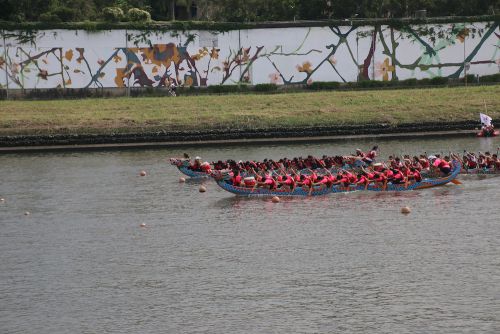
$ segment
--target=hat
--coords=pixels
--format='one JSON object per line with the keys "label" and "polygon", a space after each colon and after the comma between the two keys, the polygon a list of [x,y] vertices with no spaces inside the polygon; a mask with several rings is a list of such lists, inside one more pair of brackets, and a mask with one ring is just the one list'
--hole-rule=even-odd
{"label": "hat", "polygon": [[195,160],[201,160],[201,157],[197,156],[196,155]]}
{"label": "hat", "polygon": [[437,157],[433,155],[431,155],[427,157],[429,158],[427,159],[432,160],[437,158]]}

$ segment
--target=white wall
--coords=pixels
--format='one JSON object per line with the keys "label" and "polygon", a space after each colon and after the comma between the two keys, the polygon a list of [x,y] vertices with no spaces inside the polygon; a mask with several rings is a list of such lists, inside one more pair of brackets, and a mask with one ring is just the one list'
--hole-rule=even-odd
{"label": "white wall", "polygon": [[464,58],[472,62],[468,73],[482,75],[500,73],[500,30],[497,23],[475,23],[420,26],[411,26],[411,30],[399,31],[383,26],[376,33],[375,49],[372,58],[368,58],[375,28],[367,26],[354,29],[346,26],[332,27],[256,29],[215,33],[200,31],[162,33],[118,30],[93,32],[69,30],[40,31],[29,38],[17,31],[2,31],[0,43],[0,86],[12,88],[54,88],[59,86],[67,88],[137,86],[162,86],[166,76],[186,85],[213,85],[238,83],[240,78],[253,84],[274,82],[280,84],[304,83],[318,81],[356,81],[365,59],[369,65],[365,71],[369,79],[386,80],[415,78],[419,79],[439,76],[462,77]]}

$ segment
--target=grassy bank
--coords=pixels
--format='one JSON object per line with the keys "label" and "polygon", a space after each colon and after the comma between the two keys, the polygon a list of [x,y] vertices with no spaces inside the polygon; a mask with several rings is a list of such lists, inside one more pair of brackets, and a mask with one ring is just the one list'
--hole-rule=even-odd
{"label": "grassy bank", "polygon": [[0,135],[31,134],[101,134],[166,130],[243,129],[317,126],[387,124],[396,125],[426,122],[452,122],[456,121],[479,120],[479,112],[485,112],[485,102],[488,114],[495,119],[500,119],[500,85],[483,87],[436,88],[432,89],[294,93],[269,95],[250,94],[244,95],[199,96],[169,98],[129,98],[35,101],[0,101]]}

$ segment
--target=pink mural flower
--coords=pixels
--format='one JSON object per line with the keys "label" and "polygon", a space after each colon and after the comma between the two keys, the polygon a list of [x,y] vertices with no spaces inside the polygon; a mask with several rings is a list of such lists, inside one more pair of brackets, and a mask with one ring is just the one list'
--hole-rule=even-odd
{"label": "pink mural flower", "polygon": [[312,79],[308,79],[307,81],[307,85],[310,85],[308,86],[312,85],[313,81]]}
{"label": "pink mural flower", "polygon": [[389,58],[385,58],[384,62],[377,62],[376,65],[376,77],[378,77],[382,76],[384,82],[389,80],[389,72],[394,72],[396,68],[392,65],[390,65],[390,61]]}
{"label": "pink mural flower", "polygon": [[19,65],[17,63],[13,63],[11,66],[11,70],[12,74],[18,74],[19,72]]}
{"label": "pink mural flower", "polygon": [[281,80],[281,77],[279,73],[278,72],[274,72],[276,73],[273,73],[269,75],[270,81],[270,83],[275,84],[279,84]]}
{"label": "pink mural flower", "polygon": [[331,64],[335,66],[337,63],[337,59],[333,56],[332,56],[328,59]]}

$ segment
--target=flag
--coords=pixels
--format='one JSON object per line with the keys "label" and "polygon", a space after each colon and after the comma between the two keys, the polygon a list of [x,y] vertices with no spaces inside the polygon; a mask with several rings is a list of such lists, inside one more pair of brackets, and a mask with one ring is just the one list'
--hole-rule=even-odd
{"label": "flag", "polygon": [[490,126],[491,124],[492,118],[489,116],[485,114],[481,113],[480,112],[480,117],[481,123],[487,126]]}

